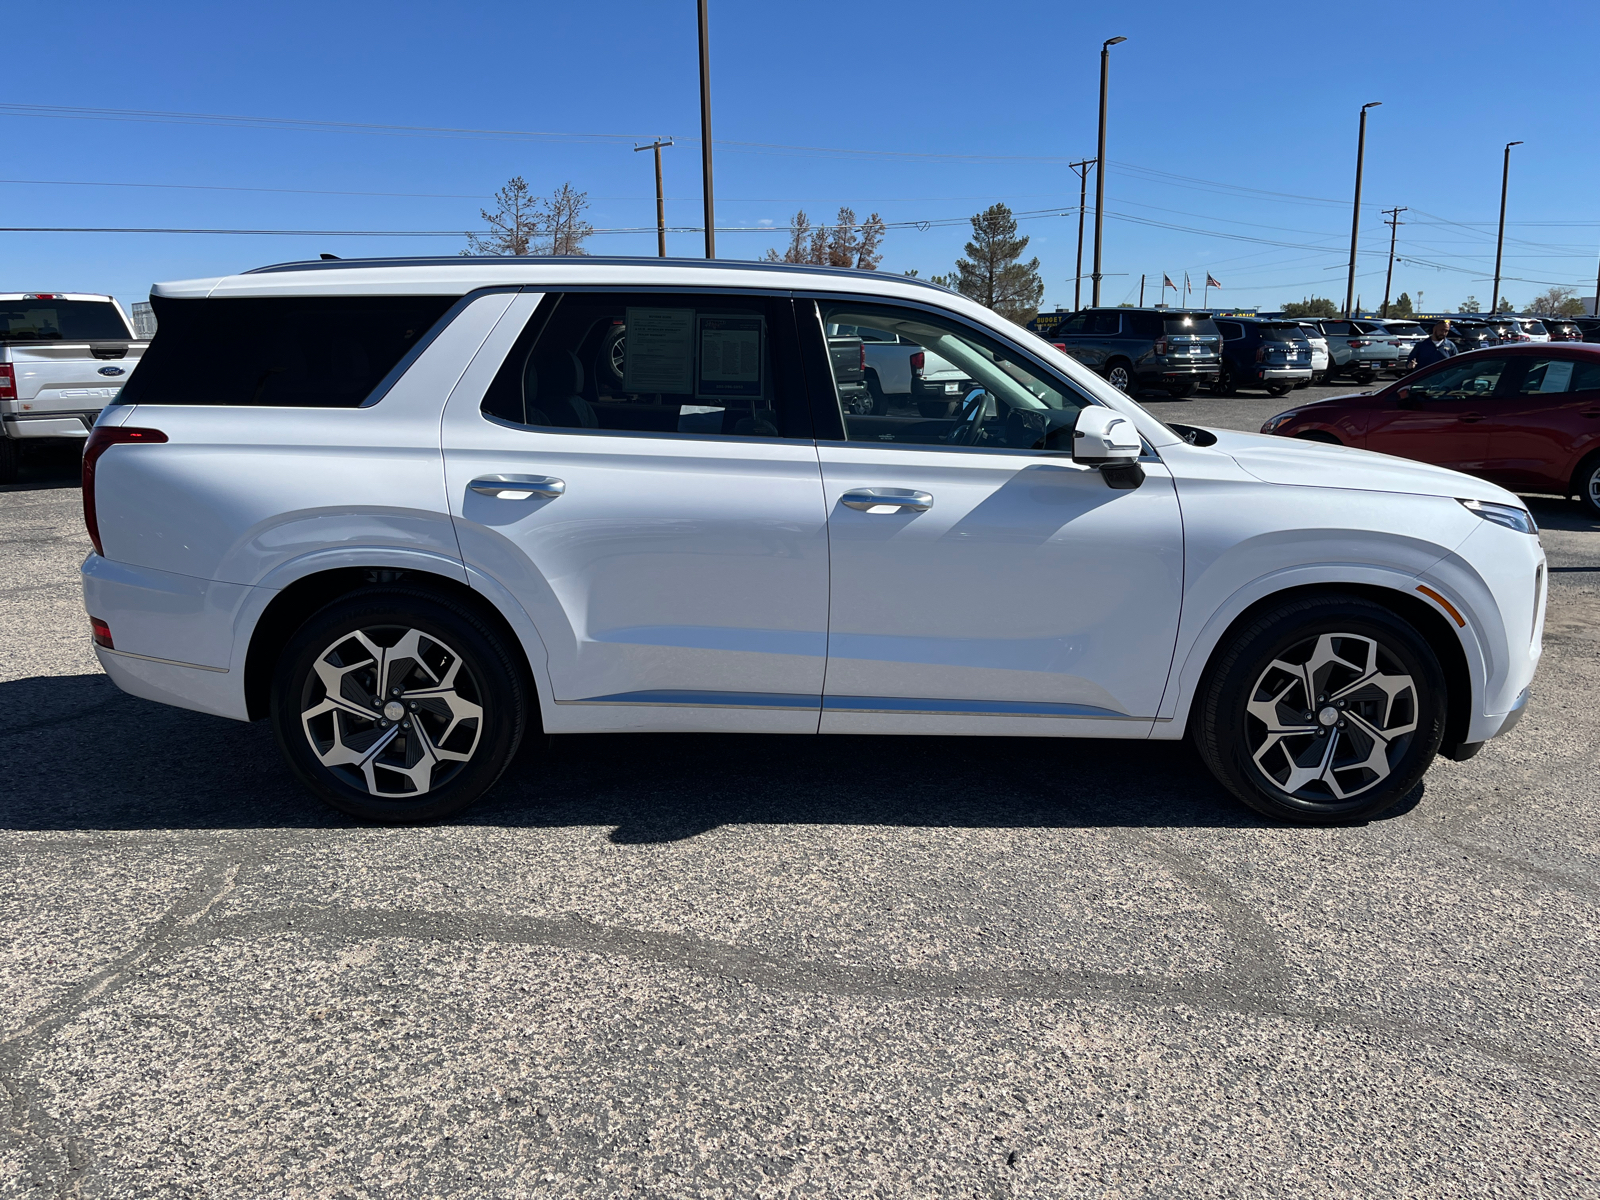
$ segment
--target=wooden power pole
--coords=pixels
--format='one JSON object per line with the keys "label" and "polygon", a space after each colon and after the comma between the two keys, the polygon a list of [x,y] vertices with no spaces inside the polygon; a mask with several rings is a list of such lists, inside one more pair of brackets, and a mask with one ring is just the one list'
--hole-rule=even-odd
{"label": "wooden power pole", "polygon": [[655,179],[658,235],[658,256],[664,259],[667,255],[666,251],[663,178],[660,150],[664,146],[670,146],[674,144],[671,140],[658,140],[647,145],[634,147],[635,152],[651,148],[654,152]]}

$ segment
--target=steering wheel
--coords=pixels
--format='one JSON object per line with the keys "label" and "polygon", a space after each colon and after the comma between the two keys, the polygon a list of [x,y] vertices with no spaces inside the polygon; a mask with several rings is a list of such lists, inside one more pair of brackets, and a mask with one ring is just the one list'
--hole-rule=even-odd
{"label": "steering wheel", "polygon": [[963,406],[956,427],[947,435],[946,442],[955,445],[974,445],[982,435],[982,420],[987,404],[988,394],[985,389],[979,387],[968,393],[963,402]]}

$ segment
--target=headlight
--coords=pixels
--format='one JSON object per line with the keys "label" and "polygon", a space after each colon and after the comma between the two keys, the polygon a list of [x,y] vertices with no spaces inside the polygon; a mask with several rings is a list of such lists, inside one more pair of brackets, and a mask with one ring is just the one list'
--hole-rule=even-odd
{"label": "headlight", "polygon": [[1275,416],[1266,421],[1259,431],[1264,434],[1273,433],[1300,415],[1296,409]]}
{"label": "headlight", "polygon": [[1538,528],[1531,515],[1527,510],[1519,507],[1475,500],[1458,498],[1458,502],[1478,516],[1493,523],[1524,534],[1538,535]]}

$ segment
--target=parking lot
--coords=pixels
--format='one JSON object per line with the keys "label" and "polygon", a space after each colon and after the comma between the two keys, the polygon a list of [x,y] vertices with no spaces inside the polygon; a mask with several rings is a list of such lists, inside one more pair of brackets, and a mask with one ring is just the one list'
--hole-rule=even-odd
{"label": "parking lot", "polygon": [[[440,827],[383,829],[347,823],[292,782],[268,730],[137,701],[111,687],[91,655],[76,570],[88,548],[70,459],[35,463],[0,498],[1,748],[0,1071],[9,1110],[0,1142],[0,1195],[165,1196],[1592,1196],[1599,1187],[1600,911],[1600,529],[1565,500],[1532,500],[1552,566],[1545,657],[1527,720],[1468,763],[1437,762],[1416,794],[1376,822],[1325,831],[1270,825],[1230,799],[1184,745],[1022,740],[648,736],[564,738],[544,761],[527,753],[486,803]],[[1146,403],[1165,419],[1253,429],[1274,412],[1344,388]]]}

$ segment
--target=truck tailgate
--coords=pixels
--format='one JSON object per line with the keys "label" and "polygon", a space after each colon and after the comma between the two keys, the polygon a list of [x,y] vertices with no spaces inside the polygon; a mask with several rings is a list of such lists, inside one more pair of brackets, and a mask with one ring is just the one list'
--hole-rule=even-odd
{"label": "truck tailgate", "polygon": [[139,360],[148,342],[94,343],[10,344],[0,347],[0,360],[11,363],[15,379],[16,400],[0,403],[5,415],[29,422],[55,416],[77,421],[85,434],[100,410],[113,402]]}

